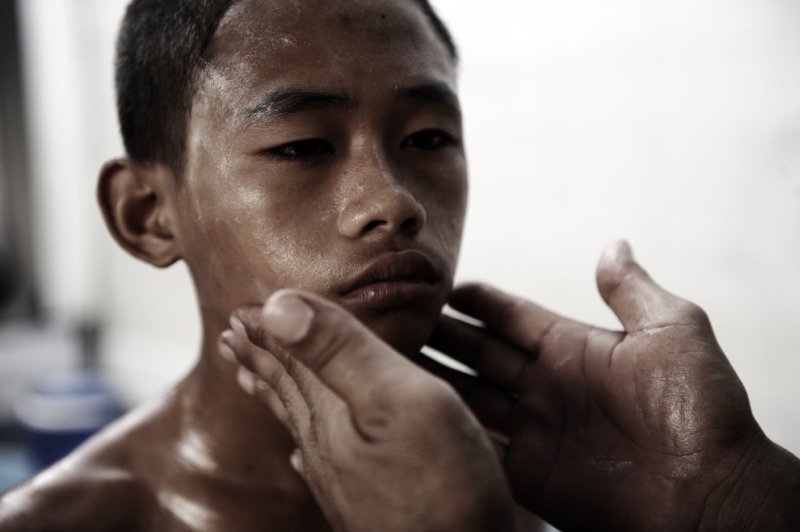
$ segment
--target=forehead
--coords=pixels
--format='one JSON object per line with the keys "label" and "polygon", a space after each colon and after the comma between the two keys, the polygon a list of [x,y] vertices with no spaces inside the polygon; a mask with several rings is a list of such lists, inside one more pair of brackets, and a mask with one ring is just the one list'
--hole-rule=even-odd
{"label": "forehead", "polygon": [[201,83],[202,92],[212,91],[247,100],[246,89],[262,90],[281,85],[336,90],[377,85],[381,82],[403,84],[407,82],[434,81],[455,85],[455,67],[447,49],[422,10],[413,0],[240,0],[226,13],[211,43],[206,77]]}

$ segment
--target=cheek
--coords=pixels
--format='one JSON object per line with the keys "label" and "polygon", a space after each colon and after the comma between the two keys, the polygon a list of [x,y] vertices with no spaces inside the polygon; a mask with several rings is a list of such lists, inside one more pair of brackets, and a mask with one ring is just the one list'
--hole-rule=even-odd
{"label": "cheek", "polygon": [[465,166],[457,166],[443,179],[439,181],[440,186],[426,192],[427,200],[428,227],[437,245],[442,251],[443,255],[449,259],[454,268],[459,252],[466,209],[468,187]]}
{"label": "cheek", "polygon": [[288,194],[268,193],[255,187],[229,186],[195,195],[192,201],[188,201],[185,210],[189,244],[185,258],[193,274],[199,295],[204,305],[220,307],[223,312],[228,312],[237,305],[261,302],[279,288],[294,287],[320,292],[327,286],[326,281],[341,266],[331,262],[332,254],[327,252],[327,247],[332,240],[325,228],[336,227],[324,219],[320,208],[310,201],[303,201]]}
{"label": "cheek", "polygon": [[[263,201],[255,194],[239,194],[235,189],[224,191],[211,191],[207,194],[194,196],[183,211],[186,228],[184,241],[186,245],[185,259],[193,275],[199,296],[205,305],[215,305],[225,303],[219,299],[242,303],[257,300],[268,292],[275,275],[264,255],[268,249],[269,229],[263,207]],[[256,265],[261,265],[259,275],[255,274]]]}

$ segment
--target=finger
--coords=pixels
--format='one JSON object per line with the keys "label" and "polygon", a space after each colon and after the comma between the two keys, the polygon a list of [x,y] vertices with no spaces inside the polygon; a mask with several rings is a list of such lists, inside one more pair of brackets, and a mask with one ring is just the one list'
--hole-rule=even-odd
{"label": "finger", "polygon": [[456,310],[481,321],[507,341],[530,352],[537,352],[541,341],[558,321],[567,319],[527,300],[508,294],[488,285],[479,283],[469,283],[456,288],[453,292],[448,304]]}
{"label": "finger", "polygon": [[303,477],[305,475],[304,466],[304,462],[301,450],[298,448],[291,453],[289,458],[291,467],[299,474]]}
{"label": "finger", "polygon": [[517,398],[483,379],[466,374],[443,365],[422,354],[413,360],[429,372],[437,376],[452,386],[476,416],[483,426],[507,437],[509,430]]}
{"label": "finger", "polygon": [[[283,424],[292,430],[294,439],[308,437],[310,426],[310,411],[307,403],[296,383],[288,374],[283,366],[270,352],[260,349],[241,336],[225,330],[220,339],[221,344],[231,352],[242,365],[237,374],[238,381],[243,390],[265,401]],[[280,403],[284,413],[275,402],[275,397]]]}
{"label": "finger", "polygon": [[[368,426],[385,426],[386,411],[381,409],[395,403],[391,394],[406,385],[414,385],[426,379],[426,374],[417,370],[411,363],[378,338],[354,317],[343,309],[319,296],[295,290],[281,290],[270,297],[260,313],[254,314],[252,309],[239,309],[236,313],[244,325],[251,341],[275,353],[290,375],[296,378],[303,392],[304,381],[298,373],[304,365],[327,386],[348,404],[356,427],[363,433],[370,431]],[[305,394],[311,407],[318,397]]]}
{"label": "finger", "polygon": [[291,418],[283,402],[273,388],[255,374],[241,365],[237,371],[237,382],[244,392],[255,397],[265,404],[276,417],[292,435],[293,439],[298,440],[300,436],[297,430],[296,423],[293,423]]}
{"label": "finger", "polygon": [[269,384],[254,373],[250,372],[247,368],[240,367],[237,373],[237,380],[245,392],[255,397],[268,406],[270,410],[275,416],[286,428],[292,432],[295,439],[299,438],[299,433],[297,433],[297,422],[293,421],[283,401],[276,391]]}
{"label": "finger", "polygon": [[676,302],[684,301],[660,287],[634,259],[629,244],[624,241],[617,241],[606,248],[598,264],[596,278],[598,289],[602,297],[617,316],[627,332],[632,333],[649,328],[663,326],[676,320]]}
{"label": "finger", "polygon": [[335,407],[341,404],[342,400],[336,396],[304,365],[300,363],[279,344],[273,341],[269,342],[269,349],[263,349],[251,342],[246,328],[240,316],[258,323],[261,317],[262,307],[253,306],[241,310],[231,318],[232,329],[237,332],[232,337],[224,332],[222,338],[229,338],[240,360],[253,371],[263,378],[277,393],[286,406],[292,422],[296,425],[298,434],[304,439],[295,441],[302,443],[319,438],[321,426],[315,425],[315,421],[326,419]]}
{"label": "finger", "polygon": [[536,352],[529,352],[527,356],[517,348],[497,337],[489,330],[469,324],[448,316],[442,316],[428,341],[428,345],[437,350],[450,356],[476,371],[483,377],[512,392],[518,391],[519,382],[527,365]]}

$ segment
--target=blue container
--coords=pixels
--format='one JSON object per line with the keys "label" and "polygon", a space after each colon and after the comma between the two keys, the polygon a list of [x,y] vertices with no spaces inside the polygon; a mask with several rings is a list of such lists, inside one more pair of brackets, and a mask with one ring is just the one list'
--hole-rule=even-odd
{"label": "blue container", "polygon": [[45,376],[34,384],[15,404],[16,415],[26,433],[32,464],[38,470],[45,468],[68,454],[89,437],[122,414],[124,410],[121,403],[106,383],[96,372],[73,372]]}

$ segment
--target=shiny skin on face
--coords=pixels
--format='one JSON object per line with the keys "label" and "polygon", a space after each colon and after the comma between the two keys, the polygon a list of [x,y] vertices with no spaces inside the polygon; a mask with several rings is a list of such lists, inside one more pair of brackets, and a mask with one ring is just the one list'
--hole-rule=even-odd
{"label": "shiny skin on face", "polygon": [[210,59],[193,101],[188,128],[185,172],[176,183],[181,251],[193,275],[204,315],[224,321],[235,306],[260,302],[281,287],[297,287],[317,292],[345,306],[400,350],[416,350],[423,343],[451,287],[460,243],[466,199],[466,168],[453,62],[420,9],[408,1],[304,1],[266,2],[243,0],[226,14],[211,44]]}

